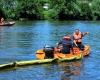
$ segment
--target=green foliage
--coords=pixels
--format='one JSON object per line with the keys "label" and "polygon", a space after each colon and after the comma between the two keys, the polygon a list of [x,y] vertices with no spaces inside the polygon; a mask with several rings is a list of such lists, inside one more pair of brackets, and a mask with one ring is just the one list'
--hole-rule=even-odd
{"label": "green foliage", "polygon": [[16,15],[18,18],[22,18],[35,19],[42,19],[42,12],[43,12],[42,8],[42,4],[39,3],[42,1],[36,0],[19,0],[18,3],[17,7],[16,8]]}
{"label": "green foliage", "polygon": [[[100,0],[0,0],[0,15],[7,18],[16,19],[25,18],[30,20],[43,19],[55,19],[66,20],[64,19],[69,20],[99,20],[100,14]],[[49,8],[47,10],[43,8],[44,4],[45,4],[47,3]]]}
{"label": "green foliage", "polygon": [[1,0],[2,4],[0,4],[4,9],[5,14],[6,12],[6,16],[7,18],[18,19],[22,18],[33,19],[43,19],[43,6],[42,8],[43,4],[43,1],[41,0],[2,0],[2,2]]}
{"label": "green foliage", "polygon": [[4,13],[3,9],[0,8],[0,19],[2,16],[5,17],[5,13]]}
{"label": "green foliage", "polygon": [[56,11],[53,13],[56,13],[56,18],[61,19],[67,19],[72,15],[75,13],[76,13],[75,10],[74,6],[73,6],[76,2],[76,0],[51,0],[50,3],[50,8],[54,10],[52,11]]}
{"label": "green foliage", "polygon": [[44,18],[49,19],[57,19],[57,13],[53,10],[55,9],[48,9],[50,10],[46,11],[46,17]]}
{"label": "green foliage", "polygon": [[87,19],[91,19],[91,10],[88,4],[88,2],[85,2],[85,3],[80,0],[80,3],[79,0],[51,0],[51,4],[50,2],[51,5],[50,8],[54,10],[52,11],[55,11],[57,15],[55,16],[59,19],[65,19],[69,20],[67,19],[71,20],[84,19],[84,20]]}
{"label": "green foliage", "polygon": [[93,19],[96,20],[100,20],[99,18],[100,16],[100,0],[93,0],[91,3],[91,7]]}

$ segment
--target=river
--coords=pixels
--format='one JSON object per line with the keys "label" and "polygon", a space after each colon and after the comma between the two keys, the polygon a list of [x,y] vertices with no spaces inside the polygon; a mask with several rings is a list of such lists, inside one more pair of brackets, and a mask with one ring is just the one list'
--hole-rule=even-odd
{"label": "river", "polygon": [[86,32],[86,31],[90,32],[90,34],[85,36],[83,40],[84,44],[86,44],[90,45],[91,49],[91,53],[89,57],[84,58],[82,61],[70,62],[65,62],[57,64],[50,64],[36,65],[30,66],[14,69],[2,71],[0,71],[0,80],[100,80],[100,64],[99,66],[100,60],[100,35],[99,37],[100,29],[100,22],[98,21],[21,21],[16,21],[16,23],[14,26],[8,27],[0,27],[0,64],[17,61],[26,60],[31,60],[36,59],[35,55],[35,51],[39,49],[44,47],[45,43],[46,44],[54,46],[64,35],[69,34],[71,35],[72,34],[74,30],[79,28],[82,32]]}

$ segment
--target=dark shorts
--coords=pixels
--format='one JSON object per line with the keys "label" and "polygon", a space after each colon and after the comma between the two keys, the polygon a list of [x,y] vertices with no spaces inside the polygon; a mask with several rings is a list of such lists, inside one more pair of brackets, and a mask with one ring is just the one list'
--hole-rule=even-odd
{"label": "dark shorts", "polygon": [[[84,49],[84,44],[83,46],[82,42],[76,42],[77,46],[78,44],[79,49],[83,51]],[[74,44],[73,44],[74,46],[76,45]]]}

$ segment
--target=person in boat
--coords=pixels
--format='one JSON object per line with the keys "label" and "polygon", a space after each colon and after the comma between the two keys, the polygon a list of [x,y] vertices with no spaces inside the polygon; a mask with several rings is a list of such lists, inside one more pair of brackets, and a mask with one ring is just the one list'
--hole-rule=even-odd
{"label": "person in boat", "polygon": [[43,49],[43,50],[45,53],[45,59],[50,58],[54,58],[54,47],[53,47],[49,45],[45,45]]}
{"label": "person in boat", "polygon": [[71,52],[72,48],[72,41],[70,36],[64,36],[62,40],[57,44],[57,47],[60,47],[60,52],[64,54],[69,54]]}
{"label": "person in boat", "polygon": [[77,28],[73,34],[73,46],[75,46],[79,48],[80,50],[84,50],[84,45],[82,43],[82,39],[85,35],[89,33],[90,32],[85,32],[83,33],[78,29]]}
{"label": "person in boat", "polygon": [[4,19],[5,18],[1,17],[0,22],[0,24],[4,24]]}

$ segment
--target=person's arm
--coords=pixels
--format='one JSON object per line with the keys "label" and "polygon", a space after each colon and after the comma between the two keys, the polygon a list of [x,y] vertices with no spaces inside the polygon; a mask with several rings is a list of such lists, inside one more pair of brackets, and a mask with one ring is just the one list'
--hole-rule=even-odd
{"label": "person's arm", "polygon": [[61,43],[62,45],[62,41],[60,41],[56,43],[57,48]]}
{"label": "person's arm", "polygon": [[79,46],[77,45],[75,40],[73,35],[72,37],[72,41],[75,45],[77,47]]}
{"label": "person's arm", "polygon": [[83,34],[82,32],[82,37],[84,37],[86,35],[90,33],[88,32],[84,32]]}
{"label": "person's arm", "polygon": [[79,46],[77,45],[75,40],[73,40],[73,44],[74,43],[77,48]]}

